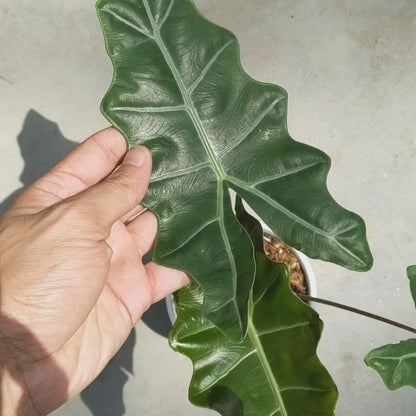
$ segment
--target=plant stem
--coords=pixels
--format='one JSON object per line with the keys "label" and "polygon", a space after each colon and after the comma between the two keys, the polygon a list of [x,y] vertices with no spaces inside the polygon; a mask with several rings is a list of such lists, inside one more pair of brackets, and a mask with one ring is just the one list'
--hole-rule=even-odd
{"label": "plant stem", "polygon": [[365,311],[345,305],[324,299],[312,297],[308,295],[296,293],[300,298],[305,301],[309,301],[323,304],[327,305],[341,309],[374,319],[382,322],[416,334],[416,329],[414,328],[400,323]]}

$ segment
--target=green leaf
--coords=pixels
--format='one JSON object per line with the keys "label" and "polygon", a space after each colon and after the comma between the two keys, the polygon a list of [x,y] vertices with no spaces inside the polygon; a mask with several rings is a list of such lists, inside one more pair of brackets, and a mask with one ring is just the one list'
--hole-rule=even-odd
{"label": "green leaf", "polygon": [[263,231],[262,227],[259,221],[250,215],[248,213],[245,209],[242,199],[238,194],[235,201],[235,210],[236,216],[239,221],[243,226],[249,235],[250,239],[253,244],[255,251],[264,252],[264,248]]}
{"label": "green leaf", "polygon": [[[404,386],[411,386],[416,388],[416,339],[409,339],[395,344],[389,344],[370,351],[366,356],[364,360],[367,365],[377,371],[382,378],[386,386],[391,390],[395,390]],[[411,294],[416,306],[416,266],[407,266],[407,274],[409,281]]]}
{"label": "green leaf", "polygon": [[409,281],[411,294],[416,308],[416,265],[412,265],[407,267],[407,274]]}
{"label": "green leaf", "polygon": [[241,337],[247,327],[247,303],[255,272],[253,249],[248,236],[234,217],[229,196],[230,189],[235,190],[286,243],[305,252],[311,257],[332,261],[352,269],[367,270],[373,261],[365,238],[365,227],[361,218],[339,206],[327,192],[326,179],[330,163],[328,157],[320,151],[291,139],[286,128],[287,108],[287,93],[279,87],[254,81],[241,69],[238,42],[230,32],[211,23],[200,15],[191,0],[98,0],[97,10],[105,38],[107,51],[114,66],[113,82],[102,103],[102,112],[125,136],[130,146],[145,145],[153,152],[152,182],[144,205],[154,211],[159,221],[159,231],[153,257],[158,263],[188,272],[203,288],[205,295],[203,309],[205,315],[230,336]]}
{"label": "green leaf", "polygon": [[391,344],[372,350],[365,358],[365,363],[379,373],[388,389],[395,390],[404,386],[410,386],[416,388],[416,339],[409,339],[395,344]]}
{"label": "green leaf", "polygon": [[[211,408],[226,416],[262,416],[266,415],[285,416],[326,416],[333,415],[337,396],[336,386],[316,355],[316,349],[321,334],[322,324],[316,312],[297,298],[290,289],[287,269],[284,265],[271,262],[261,251],[256,251],[257,273],[251,302],[247,336],[242,342],[236,342],[226,337],[209,321],[200,313],[204,294],[196,283],[178,292],[178,318],[170,335],[171,346],[176,350],[188,356],[193,362],[194,371],[189,392],[190,401],[198,406]],[[240,221],[252,231],[251,235],[258,235],[258,227],[242,209],[241,204],[238,208]]]}

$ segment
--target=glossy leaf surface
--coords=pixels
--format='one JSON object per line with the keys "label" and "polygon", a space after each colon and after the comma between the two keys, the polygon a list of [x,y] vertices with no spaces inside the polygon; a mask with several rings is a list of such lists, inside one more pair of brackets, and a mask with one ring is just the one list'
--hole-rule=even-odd
{"label": "glossy leaf surface", "polygon": [[[290,289],[287,267],[272,262],[260,251],[256,251],[257,272],[250,309],[247,338],[238,344],[227,338],[209,321],[201,315],[202,292],[196,283],[180,291],[178,297],[178,318],[170,336],[170,342],[173,348],[186,355],[193,361],[194,371],[189,392],[191,402],[199,406],[212,408],[225,416],[310,416],[314,415],[325,416],[333,415],[337,396],[336,386],[316,355],[317,344],[321,335],[322,324],[316,312],[297,298]],[[254,245],[262,250],[262,234],[259,225],[252,227],[252,222],[248,219],[249,233],[255,238]]]}
{"label": "glossy leaf surface", "polygon": [[416,388],[416,339],[410,339],[396,344],[390,344],[376,349],[370,352],[365,358],[366,364],[371,367],[379,373],[387,387],[392,391],[405,386],[411,386]]}
{"label": "glossy leaf surface", "polygon": [[187,271],[203,288],[205,295],[203,310],[206,316],[231,337],[242,337],[247,326],[247,303],[255,272],[253,249],[247,235],[235,218],[230,203],[229,190],[232,189],[242,196],[275,233],[291,246],[300,249],[312,257],[335,262],[352,269],[365,270],[371,266],[372,260],[366,240],[364,223],[358,216],[340,207],[327,192],[326,179],[330,163],[328,157],[320,151],[291,139],[286,128],[287,94],[279,87],[254,81],[241,69],[237,39],[229,32],[209,22],[199,14],[190,0],[98,0],[97,9],[105,38],[107,51],[114,66],[113,82],[102,103],[103,114],[124,134],[130,146],[146,145],[153,153],[153,170],[151,186],[144,204],[157,214],[160,229],[153,257],[158,263]]}

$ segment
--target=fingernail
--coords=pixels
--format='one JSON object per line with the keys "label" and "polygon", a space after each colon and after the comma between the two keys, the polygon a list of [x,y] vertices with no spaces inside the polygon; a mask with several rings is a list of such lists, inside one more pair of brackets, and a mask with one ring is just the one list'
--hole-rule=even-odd
{"label": "fingernail", "polygon": [[137,167],[141,167],[146,163],[147,159],[149,156],[149,152],[145,147],[141,146],[140,147],[136,147],[128,151],[123,161],[123,163],[125,163],[133,165]]}

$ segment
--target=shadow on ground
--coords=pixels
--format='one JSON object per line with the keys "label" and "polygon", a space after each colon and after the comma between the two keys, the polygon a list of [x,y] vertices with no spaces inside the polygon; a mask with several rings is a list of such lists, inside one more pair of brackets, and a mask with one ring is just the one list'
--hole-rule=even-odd
{"label": "shadow on ground", "polygon": [[22,157],[25,163],[23,171],[19,178],[23,186],[0,203],[0,214],[4,213],[22,190],[28,186],[54,166],[57,162],[71,150],[76,147],[77,143],[66,139],[61,133],[57,124],[45,118],[40,114],[34,110],[30,110],[27,114],[21,131],[17,138],[18,143]]}
{"label": "shadow on ground", "polygon": [[[28,186],[45,173],[69,152],[79,144],[64,137],[56,123],[47,119],[34,110],[30,110],[27,114],[23,124],[22,130],[18,136],[17,141],[25,164],[20,179],[22,186],[0,203],[0,215],[6,211],[14,200],[23,189]],[[99,376],[90,386],[81,393],[81,398],[94,416],[122,416],[125,412],[123,397],[123,389],[128,379],[128,373],[133,373],[133,353],[136,341],[136,332],[134,328],[124,345]],[[160,335],[167,336],[171,326],[168,317],[164,301],[161,301],[150,308],[143,317],[145,324]]]}
{"label": "shadow on ground", "polygon": [[81,398],[91,411],[94,416],[120,416],[125,414],[125,407],[123,397],[123,388],[128,380],[128,373],[133,374],[133,353],[136,340],[136,333],[134,329],[119,351],[110,361],[106,367],[92,384],[85,389],[81,394]]}

